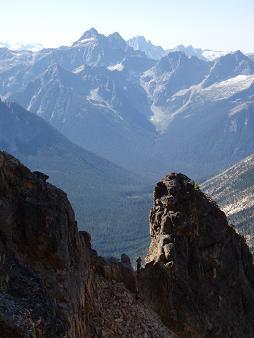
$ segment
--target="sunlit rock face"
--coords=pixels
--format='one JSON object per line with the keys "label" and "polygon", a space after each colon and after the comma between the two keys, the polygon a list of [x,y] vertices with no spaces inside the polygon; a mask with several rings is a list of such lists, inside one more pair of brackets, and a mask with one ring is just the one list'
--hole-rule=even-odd
{"label": "sunlit rock face", "polygon": [[235,225],[239,232],[245,236],[247,242],[251,249],[252,253],[254,252],[254,231],[253,227],[254,217],[254,201],[253,197],[254,193],[254,155],[250,155],[219,174],[205,181],[202,185],[202,189],[214,199],[225,213],[230,221]]}

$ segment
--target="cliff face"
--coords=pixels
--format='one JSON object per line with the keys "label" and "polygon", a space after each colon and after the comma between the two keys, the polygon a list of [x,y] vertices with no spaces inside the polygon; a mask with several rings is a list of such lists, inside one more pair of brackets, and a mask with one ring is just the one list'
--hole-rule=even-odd
{"label": "cliff face", "polygon": [[243,238],[228,224],[224,213],[206,196],[198,189],[190,179],[181,174],[170,174],[157,184],[154,194],[154,206],[151,211],[150,218],[151,245],[146,259],[148,264],[141,272],[139,280],[139,287],[145,300],[161,317],[167,325],[182,337],[236,337],[241,338],[254,337],[254,271],[251,254]]}
{"label": "cliff face", "polygon": [[140,300],[136,300],[136,281],[134,273],[128,263],[128,259],[123,256],[123,264],[110,262],[97,256],[95,251],[91,249],[90,238],[89,234],[85,232],[78,232],[74,213],[65,193],[45,181],[46,177],[37,173],[32,173],[13,157],[5,153],[0,152],[0,338],[35,338],[48,338],[123,337],[176,337],[161,321],[158,315]]}
{"label": "cliff face", "polygon": [[120,263],[110,261],[98,256],[91,246],[89,233],[78,231],[73,211],[65,193],[45,181],[48,177],[39,173],[32,173],[17,160],[8,154],[0,152],[0,338],[30,338],[141,337],[145,338],[168,337],[226,337],[249,338],[254,337],[254,271],[251,254],[243,238],[228,224],[224,213],[185,176],[181,174],[170,174],[155,186],[154,205],[150,215],[151,241],[146,267],[138,272],[137,279],[128,259],[124,254]]}
{"label": "cliff face", "polygon": [[0,332],[7,337],[35,337],[39,336],[52,337],[63,337],[68,331],[68,337],[84,336],[87,329],[87,314],[89,299],[88,291],[86,287],[89,283],[89,255],[85,235],[78,233],[73,211],[64,192],[44,182],[22,165],[14,158],[6,154],[0,153],[0,251],[1,263],[0,267],[1,279],[0,292],[1,296],[0,321]]}

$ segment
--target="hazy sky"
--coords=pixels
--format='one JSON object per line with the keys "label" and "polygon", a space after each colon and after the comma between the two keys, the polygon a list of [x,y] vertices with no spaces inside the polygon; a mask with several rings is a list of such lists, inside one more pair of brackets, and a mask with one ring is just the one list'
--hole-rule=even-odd
{"label": "hazy sky", "polygon": [[143,35],[154,43],[159,44],[166,48],[173,47],[178,44],[191,44],[196,47],[224,50],[233,50],[240,49],[246,52],[254,52],[254,0],[88,0],[0,0],[0,41],[23,42],[38,42],[47,47],[69,44],[77,39],[87,29],[94,27],[101,33],[107,34],[117,31],[125,38],[129,38],[135,35]]}

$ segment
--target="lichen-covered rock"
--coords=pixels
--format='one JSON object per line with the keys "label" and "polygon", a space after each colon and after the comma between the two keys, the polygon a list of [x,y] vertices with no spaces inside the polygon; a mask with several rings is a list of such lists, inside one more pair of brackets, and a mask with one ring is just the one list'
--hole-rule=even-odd
{"label": "lichen-covered rock", "polygon": [[236,233],[233,227],[228,225],[225,215],[190,179],[181,174],[170,174],[157,184],[154,194],[154,205],[150,214],[151,245],[146,260],[146,268],[141,271],[139,278],[139,285],[143,298],[161,317],[164,323],[181,337],[221,337],[254,338],[254,272],[252,256],[242,236]]}

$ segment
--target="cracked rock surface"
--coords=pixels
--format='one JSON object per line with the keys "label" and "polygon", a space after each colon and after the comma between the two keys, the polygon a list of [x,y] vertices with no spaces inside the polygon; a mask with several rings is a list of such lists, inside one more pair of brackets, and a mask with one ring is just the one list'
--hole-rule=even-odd
{"label": "cracked rock surface", "polygon": [[143,298],[160,316],[165,324],[181,337],[226,337],[249,338],[254,337],[254,277],[253,258],[243,237],[236,233],[233,227],[229,226],[225,215],[211,199],[201,192],[194,182],[184,175],[172,173],[166,176],[156,185],[154,193],[154,205],[150,214],[150,224],[151,242],[148,254],[146,258],[146,268],[141,271],[139,285]]}
{"label": "cracked rock surface", "polygon": [[140,299],[136,300],[136,278],[127,255],[122,255],[122,262],[112,262],[97,256],[96,252],[91,248],[90,235],[84,231],[78,231],[74,213],[65,193],[28,170],[16,159],[6,153],[0,152],[0,338],[54,338],[145,337],[177,337],[162,322],[158,315]]}

